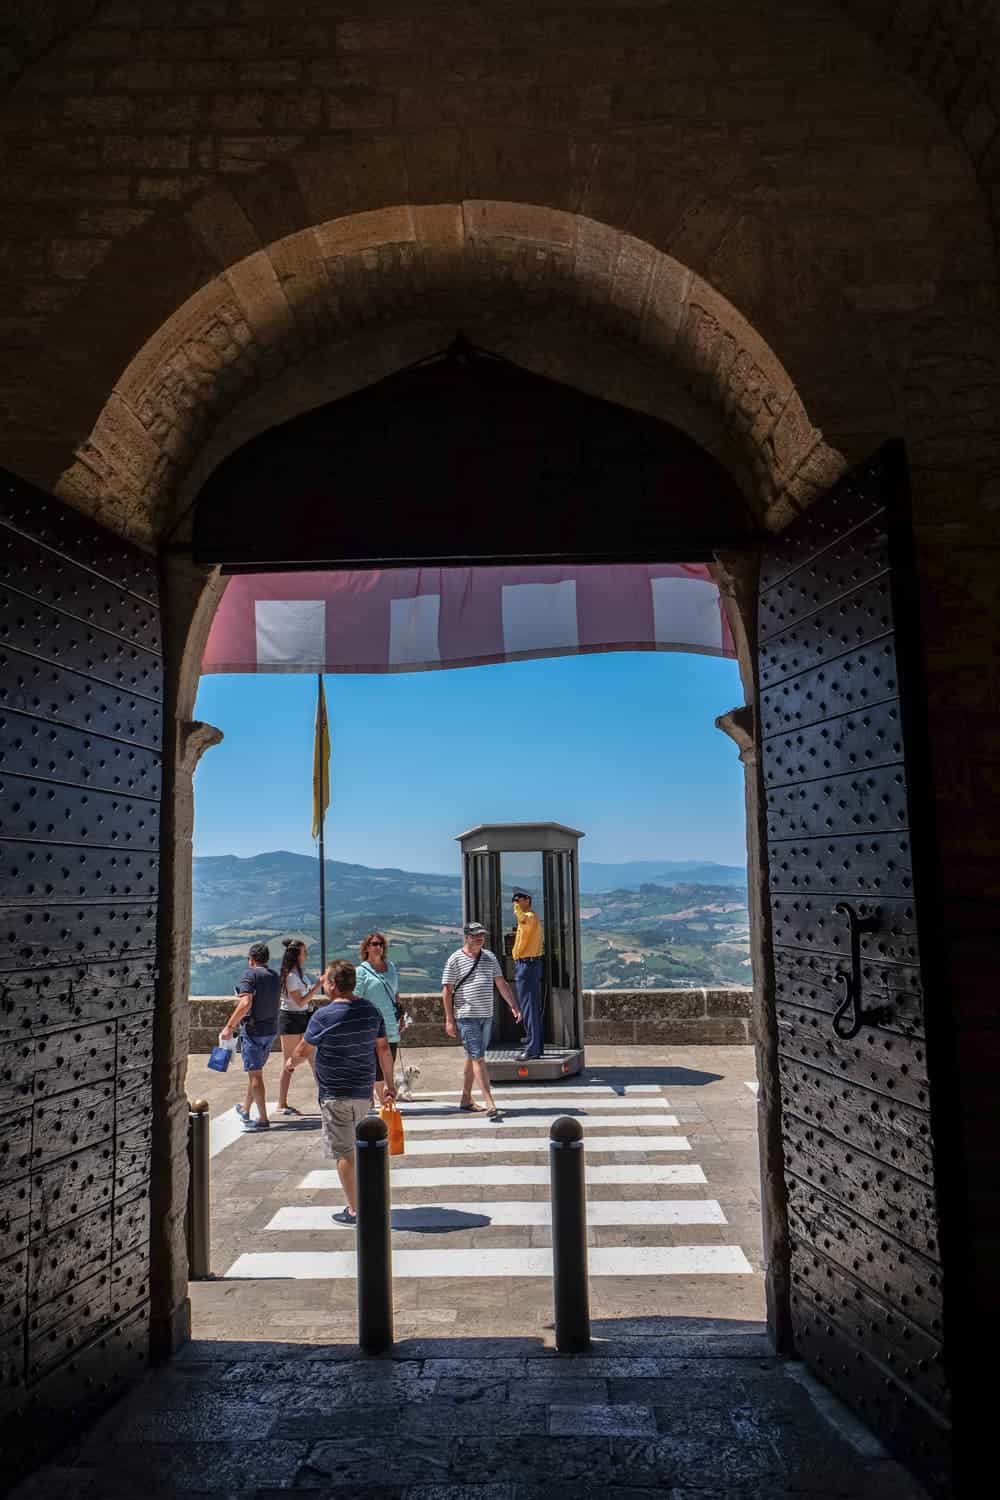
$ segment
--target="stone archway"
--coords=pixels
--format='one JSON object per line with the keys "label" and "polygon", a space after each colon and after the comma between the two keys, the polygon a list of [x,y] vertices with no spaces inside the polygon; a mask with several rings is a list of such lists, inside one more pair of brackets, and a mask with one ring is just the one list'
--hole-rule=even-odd
{"label": "stone archway", "polygon": [[[711,451],[736,476],[761,525],[778,531],[842,473],[845,461],[819,434],[780,359],[736,308],[696,273],[653,246],[591,219],[532,205],[477,200],[452,205],[403,206],[348,216],[301,231],[237,261],[179,308],[130,362],[56,492],[161,555],[168,683],[160,927],[160,1000],[156,1017],[152,1300],[155,1344],[163,1353],[184,1337],[187,1326],[187,1276],[183,1226],[187,1174],[185,1077],[188,979],[194,769],[213,732],[192,720],[205,637],[225,580],[191,561],[188,544],[190,514],[204,479],[229,452],[276,423],[356,390],[444,346],[460,326],[477,344],[581,389],[670,420]],[[779,1117],[756,761],[741,721],[740,745],[746,776],[755,952],[764,1181],[771,1207],[767,1253],[771,1326],[781,1341],[785,1240]],[[717,573],[734,629],[748,705],[754,702],[753,621],[756,587],[752,561],[723,558]]]}
{"label": "stone archway", "polygon": [[[538,316],[587,329],[589,353],[595,338],[614,347],[617,363],[644,367],[648,389],[633,377],[623,403],[646,403],[655,414],[701,411],[698,438],[716,451],[752,494],[764,523],[777,528],[835,478],[842,464],[814,428],[783,364],[735,307],[699,276],[653,245],[583,216],[527,204],[471,200],[459,204],[405,205],[347,216],[303,230],[239,260],[186,301],[128,364],[76,459],[60,478],[55,491],[146,546],[174,533],[193,472],[199,476],[259,428],[357,388],[438,347],[460,325],[483,347],[528,359]],[[536,365],[618,400],[609,370],[596,372],[568,338],[556,354],[551,332],[545,344],[556,358]]]}

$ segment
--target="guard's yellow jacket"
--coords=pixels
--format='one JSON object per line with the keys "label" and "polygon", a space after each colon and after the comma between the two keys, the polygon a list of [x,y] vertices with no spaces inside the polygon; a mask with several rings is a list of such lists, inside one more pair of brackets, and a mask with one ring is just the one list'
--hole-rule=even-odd
{"label": "guard's yellow jacket", "polygon": [[537,914],[532,910],[515,905],[514,910],[518,925],[517,933],[513,944],[512,955],[515,960],[540,957],[543,953],[543,929]]}

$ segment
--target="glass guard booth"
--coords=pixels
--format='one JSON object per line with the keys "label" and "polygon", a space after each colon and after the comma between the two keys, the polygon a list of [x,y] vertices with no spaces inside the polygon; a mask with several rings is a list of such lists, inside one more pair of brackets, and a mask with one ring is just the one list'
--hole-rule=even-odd
{"label": "glass guard booth", "polygon": [[583,833],[556,823],[479,825],[458,836],[462,851],[463,922],[480,921],[489,931],[488,945],[500,961],[509,984],[515,989],[513,949],[517,926],[512,907],[513,892],[520,889],[532,896],[532,907],[542,921],[544,942],[541,995],[543,1054],[523,1061],[517,1056],[524,1046],[522,1029],[496,991],[492,1045],[487,1055],[491,1078],[496,1081],[552,1079],[580,1072],[584,1064],[583,1014],[577,850]]}

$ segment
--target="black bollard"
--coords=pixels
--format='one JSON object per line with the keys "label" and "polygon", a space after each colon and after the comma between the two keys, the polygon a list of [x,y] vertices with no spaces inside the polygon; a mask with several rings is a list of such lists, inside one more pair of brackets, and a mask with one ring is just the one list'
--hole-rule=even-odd
{"label": "black bollard", "polygon": [[550,1160],[554,1303],[556,1347],[561,1354],[586,1351],[591,1345],[589,1295],[585,1174],[583,1131],[578,1119],[560,1116],[550,1127]]}
{"label": "black bollard", "polygon": [[189,1103],[189,1122],[188,1145],[189,1176],[186,1221],[186,1233],[189,1276],[192,1280],[208,1279],[210,1275],[210,1178],[209,1155],[210,1121],[208,1101],[198,1100]]}
{"label": "black bollard", "polygon": [[355,1159],[357,1195],[357,1283],[359,1344],[363,1352],[373,1354],[382,1352],[393,1345],[393,1322],[389,1156],[387,1127],[381,1118],[372,1115],[357,1125]]}

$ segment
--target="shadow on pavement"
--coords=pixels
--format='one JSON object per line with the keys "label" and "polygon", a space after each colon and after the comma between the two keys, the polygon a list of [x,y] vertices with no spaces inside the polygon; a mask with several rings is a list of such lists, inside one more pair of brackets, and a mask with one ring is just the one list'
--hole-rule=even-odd
{"label": "shadow on pavement", "polygon": [[492,1221],[488,1215],[436,1207],[432,1205],[420,1205],[407,1208],[393,1208],[391,1212],[391,1228],[396,1230],[419,1233],[448,1233],[461,1230],[489,1227]]}
{"label": "shadow on pavement", "polygon": [[591,1320],[591,1332],[595,1340],[630,1338],[656,1338],[665,1339],[680,1337],[703,1339],[724,1336],[767,1338],[767,1325],[764,1321],[706,1317],[649,1315],[637,1317],[595,1318]]}
{"label": "shadow on pavement", "polygon": [[[656,1085],[666,1088],[675,1087],[703,1086],[723,1079],[724,1075],[697,1069],[678,1066],[648,1064],[635,1066],[613,1066],[587,1071],[577,1077],[577,1083],[606,1084],[621,1094],[627,1085],[645,1084]],[[572,1086],[568,1080],[566,1086],[569,1092]]]}

